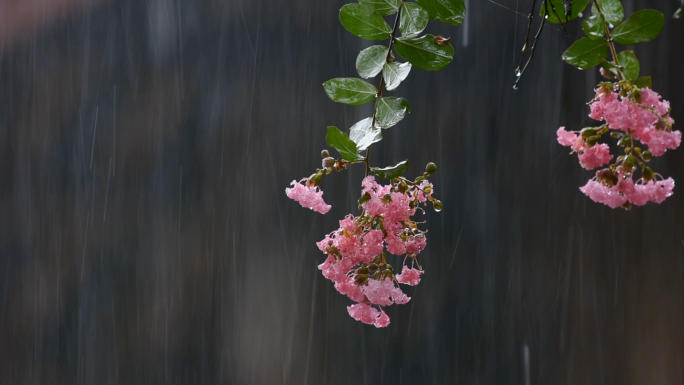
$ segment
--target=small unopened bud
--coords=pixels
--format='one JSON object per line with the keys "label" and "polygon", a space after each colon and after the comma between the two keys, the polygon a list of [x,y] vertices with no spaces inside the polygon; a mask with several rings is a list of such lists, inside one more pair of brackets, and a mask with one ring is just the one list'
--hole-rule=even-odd
{"label": "small unopened bud", "polygon": [[369,270],[367,267],[362,267],[356,270],[356,274],[368,274]]}
{"label": "small unopened bud", "polygon": [[598,131],[599,130],[593,127],[588,127],[586,128],[585,128],[580,131],[583,138],[584,137],[585,138],[596,135]]}
{"label": "small unopened bud", "polygon": [[598,141],[600,138],[600,136],[594,135],[595,136],[590,136],[586,138],[586,142],[590,147],[595,145]]}
{"label": "small unopened bud", "polygon": [[355,282],[358,284],[362,284],[366,282],[368,278],[368,275],[366,274],[358,274],[355,278]]}
{"label": "small unopened bud", "polygon": [[648,181],[653,179],[655,175],[652,169],[648,167],[644,167],[642,171],[642,176],[645,181]]}
{"label": "small unopened bud", "polygon": [[620,146],[625,146],[629,144],[631,140],[631,137],[629,136],[624,136],[619,140],[617,144]]}
{"label": "small unopened bud", "polygon": [[652,154],[651,152],[647,150],[642,153],[642,156],[645,161],[650,161],[652,158]]}
{"label": "small unopened bud", "polygon": [[325,168],[329,168],[334,166],[336,161],[334,158],[330,157],[325,157],[322,162],[322,166]]}
{"label": "small unopened bud", "polygon": [[327,158],[330,157],[330,154],[328,150],[326,149],[325,149],[321,151],[321,155],[323,158]]}
{"label": "small unopened bud", "polygon": [[408,186],[405,182],[401,181],[397,186],[397,190],[402,193],[406,192],[408,190]]}
{"label": "small unopened bud", "polygon": [[431,162],[426,165],[426,172],[431,174],[437,171],[437,167],[435,163]]}
{"label": "small unopened bud", "polygon": [[628,155],[625,159],[623,163],[623,165],[629,169],[631,169],[635,166],[636,162],[636,158],[632,155]]}

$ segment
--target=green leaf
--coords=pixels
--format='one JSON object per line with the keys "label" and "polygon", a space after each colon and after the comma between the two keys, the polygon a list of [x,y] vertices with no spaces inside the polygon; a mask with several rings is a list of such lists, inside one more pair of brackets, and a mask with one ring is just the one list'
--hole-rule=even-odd
{"label": "green leaf", "polygon": [[385,86],[385,88],[389,91],[396,89],[400,84],[408,75],[412,67],[410,63],[401,63],[393,62],[391,63],[386,63],[383,68],[383,75]]}
{"label": "green leaf", "polygon": [[373,7],[374,11],[381,15],[389,15],[393,14],[397,12],[401,4],[401,0],[359,0],[359,3]]}
{"label": "green leaf", "polygon": [[416,3],[409,2],[404,4],[404,7],[401,14],[400,25],[400,30],[403,37],[409,37],[418,35],[426,28],[429,18],[429,13],[423,7]]}
{"label": "green leaf", "polygon": [[643,76],[645,77],[640,77],[635,80],[636,81],[631,82],[636,86],[640,88],[649,87],[647,88],[652,88],[652,80],[650,76]]}
{"label": "green leaf", "polygon": [[466,10],[463,0],[418,0],[418,3],[428,11],[431,19],[437,19],[441,21],[455,26],[459,26],[463,23]]}
{"label": "green leaf", "polygon": [[335,78],[323,83],[323,85],[326,93],[332,101],[354,105],[362,105],[375,99],[375,97],[378,91],[374,86],[358,78]]}
{"label": "green leaf", "polygon": [[586,36],[591,39],[603,38],[605,33],[605,20],[603,16],[599,15],[594,15],[584,20],[582,23],[583,30]]}
{"label": "green leaf", "polygon": [[656,38],[660,33],[664,25],[664,15],[660,12],[654,10],[646,9],[632,14],[632,15],[614,29],[612,35],[615,42],[625,45],[630,45],[642,42],[650,41]]}
{"label": "green leaf", "polygon": [[367,149],[371,145],[382,140],[382,129],[375,127],[371,127],[373,118],[367,118],[358,122],[351,127],[349,137],[356,145],[359,152]]}
{"label": "green leaf", "polygon": [[347,4],[340,9],[339,18],[342,25],[350,32],[359,37],[370,40],[384,40],[390,37],[392,29],[379,14],[375,12],[373,8],[367,5],[361,4]]}
{"label": "green leaf", "polygon": [[409,38],[401,37],[396,39],[394,47],[397,53],[400,55],[414,66],[422,70],[435,71],[445,68],[453,59],[454,51],[453,47],[449,44],[442,46],[435,43],[435,37],[432,35],[425,35],[418,38],[411,37]]}
{"label": "green leaf", "polygon": [[[552,23],[558,24],[575,19],[587,6],[591,0],[574,0],[570,17],[566,20],[564,8],[563,4],[563,0],[548,0],[548,12],[549,14],[547,20]],[[546,14],[547,7],[542,1],[541,11],[540,13],[543,18]]]}
{"label": "green leaf", "polygon": [[357,57],[356,66],[357,71],[362,78],[372,78],[381,72],[386,62],[388,51],[388,47],[377,45],[375,45],[361,51]]}
{"label": "green leaf", "polygon": [[584,70],[590,69],[598,64],[607,57],[608,49],[608,43],[606,39],[602,38],[598,38],[594,40],[585,37],[577,41],[563,53],[562,58],[568,63]]}
{"label": "green leaf", "polygon": [[376,126],[380,128],[385,129],[393,126],[400,122],[404,118],[407,113],[410,113],[410,105],[407,100],[402,98],[388,97],[378,99],[376,107]]}
{"label": "green leaf", "polygon": [[626,79],[630,81],[634,81],[638,78],[640,70],[640,64],[634,52],[632,51],[624,51],[618,54],[618,60],[619,64],[622,68],[622,71]]}
{"label": "green leaf", "polygon": [[397,165],[383,168],[372,167],[370,168],[371,172],[382,179],[391,180],[400,176],[408,169],[409,165],[409,161],[408,160],[398,163]]}
{"label": "green leaf", "polygon": [[[604,16],[606,21],[614,25],[616,25],[622,21],[624,17],[624,9],[620,1],[621,0],[597,0],[602,13]],[[598,15],[599,13],[595,8],[595,3],[592,7],[592,15]]]}
{"label": "green leaf", "polygon": [[339,152],[343,159],[351,162],[363,160],[365,158],[359,154],[355,143],[349,138],[347,134],[341,131],[337,127],[329,126],[326,141],[329,146],[335,148]]}

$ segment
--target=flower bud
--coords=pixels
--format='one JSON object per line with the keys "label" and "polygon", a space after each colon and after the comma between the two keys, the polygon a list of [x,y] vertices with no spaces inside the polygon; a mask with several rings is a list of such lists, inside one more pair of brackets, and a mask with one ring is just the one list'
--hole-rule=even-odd
{"label": "flower bud", "polygon": [[585,138],[596,135],[598,131],[599,130],[594,127],[586,127],[580,131],[581,135]]}
{"label": "flower bud", "polygon": [[356,274],[368,274],[369,270],[367,267],[362,267],[356,270]]}
{"label": "flower bud", "polygon": [[322,158],[326,158],[330,157],[330,154],[328,150],[326,149],[325,149],[321,151],[321,154]]}
{"label": "flower bud", "polygon": [[435,163],[431,162],[427,164],[426,168],[426,172],[430,174],[431,174],[437,171],[437,167]]}
{"label": "flower bud", "polygon": [[325,168],[329,168],[334,166],[336,161],[334,158],[330,157],[325,157],[322,162],[322,166]]}
{"label": "flower bud", "polygon": [[624,146],[623,147],[631,143],[631,138],[629,135],[625,135],[627,136],[624,136],[619,140],[617,144],[620,146]]}
{"label": "flower bud", "polygon": [[647,150],[642,153],[642,156],[645,161],[650,161],[652,158],[652,154],[651,152]]}
{"label": "flower bud", "polygon": [[594,135],[595,136],[590,136],[586,138],[586,142],[590,147],[595,145],[598,141],[600,138],[600,136]]}
{"label": "flower bud", "polygon": [[636,163],[636,158],[632,155],[628,155],[625,159],[623,163],[624,166],[631,170],[632,169],[633,169]]}
{"label": "flower bud", "polygon": [[398,191],[402,193],[406,192],[408,189],[408,185],[403,181],[398,184]]}
{"label": "flower bud", "polygon": [[368,278],[368,275],[366,274],[360,274],[355,277],[355,282],[358,284],[362,284],[366,282]]}
{"label": "flower bud", "polygon": [[642,174],[643,179],[646,181],[652,180],[653,179],[655,175],[652,169],[648,167],[643,167]]}

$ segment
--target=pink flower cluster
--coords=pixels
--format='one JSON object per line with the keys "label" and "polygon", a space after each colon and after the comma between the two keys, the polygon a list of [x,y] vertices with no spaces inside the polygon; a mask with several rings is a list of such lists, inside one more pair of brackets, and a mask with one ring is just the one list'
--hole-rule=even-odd
{"label": "pink flower cluster", "polygon": [[557,135],[559,144],[570,147],[573,151],[578,153],[578,158],[581,166],[586,169],[589,170],[602,166],[610,162],[613,157],[610,153],[610,147],[606,144],[595,144],[592,146],[588,145],[585,140],[579,132],[571,131],[566,131],[564,127],[560,127],[557,131]]}
{"label": "pink flower cluster", "polygon": [[322,214],[326,214],[331,209],[331,205],[326,204],[322,198],[323,192],[318,186],[309,184],[309,178],[303,178],[300,182],[306,181],[305,184],[298,183],[294,180],[291,182],[292,188],[286,188],[286,195],[290,198],[300,203],[303,207],[311,209]]}
{"label": "pink flower cluster", "polygon": [[614,185],[605,182],[600,179],[601,170],[597,172],[597,177],[588,181],[586,185],[580,188],[582,192],[596,202],[607,205],[612,208],[615,208],[631,204],[642,206],[649,202],[662,203],[667,197],[671,196],[674,186],[674,180],[671,178],[657,181],[651,180],[645,183],[634,183],[631,178],[618,178],[618,183]]}
{"label": "pink flower cluster", "polygon": [[[605,122],[602,126],[588,128],[581,131],[567,131],[562,126],[556,131],[559,144],[569,147],[578,154],[580,165],[588,171],[609,164],[613,158],[607,144],[597,142],[602,135],[614,130],[611,136],[622,138],[617,144],[625,148],[626,155],[618,157],[616,162],[607,168],[597,171],[595,177],[579,190],[596,202],[605,204],[612,208],[621,207],[628,208],[632,205],[644,205],[649,202],[661,203],[672,194],[674,182],[671,178],[665,179],[654,173],[646,164],[654,156],[661,156],[669,149],[676,149],[681,144],[681,132],[671,130],[674,120],[669,116],[670,110],[669,102],[661,99],[660,95],[648,88],[636,89],[626,92],[617,85],[613,88],[604,83],[597,91],[596,97],[591,104],[591,118]],[[632,177],[637,165],[643,169],[642,178],[635,182]],[[635,140],[648,146],[648,150],[644,151],[635,145]]]}
{"label": "pink flower cluster", "polygon": [[357,217],[350,215],[340,221],[340,228],[332,232],[317,244],[320,250],[328,255],[326,261],[318,266],[324,276],[334,282],[336,290],[358,303],[347,307],[350,316],[359,321],[379,327],[386,327],[389,323],[389,316],[381,309],[377,309],[371,305],[380,307],[406,303],[411,299],[403,293],[397,284],[417,285],[424,271],[404,265],[401,274],[395,275],[392,266],[386,262],[385,245],[389,253],[397,255],[405,255],[412,260],[426,247],[425,235],[410,218],[415,214],[419,203],[424,203],[432,193],[432,185],[426,181],[413,185],[401,193],[395,185],[378,185],[372,175],[363,180],[362,202],[363,214]]}
{"label": "pink flower cluster", "polygon": [[595,100],[590,104],[591,112],[589,116],[593,119],[606,122],[610,129],[620,130],[630,134],[635,139],[647,145],[654,156],[661,156],[669,149],[675,149],[681,144],[681,132],[670,130],[674,120],[669,116],[670,104],[667,100],[662,100],[659,94],[646,87],[640,90],[640,96],[622,97],[617,93],[606,87],[599,87]]}

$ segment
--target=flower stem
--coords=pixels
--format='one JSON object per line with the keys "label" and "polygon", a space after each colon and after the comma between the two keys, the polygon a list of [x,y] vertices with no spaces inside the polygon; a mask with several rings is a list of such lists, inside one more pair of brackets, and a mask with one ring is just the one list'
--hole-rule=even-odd
{"label": "flower stem", "polygon": [[[390,62],[389,61],[392,56],[392,50],[396,36],[400,23],[401,12],[405,2],[402,1],[399,7],[390,38],[390,42],[388,48],[388,52],[384,63]],[[375,126],[376,120],[378,101],[382,96],[385,84],[384,80],[384,76],[381,75],[381,79],[378,88],[378,93],[376,99],[371,127],[373,128]],[[368,146],[366,153],[365,159],[366,167],[366,177],[370,174],[370,146]]]}
{"label": "flower stem", "polygon": [[[595,6],[600,15],[604,17],[604,27],[607,39],[615,65],[619,66],[619,62],[617,52],[613,40],[613,38],[610,32],[610,29],[606,20],[598,3],[598,0],[592,0]],[[625,80],[621,70],[618,70],[618,75],[617,73],[618,80]]]}

